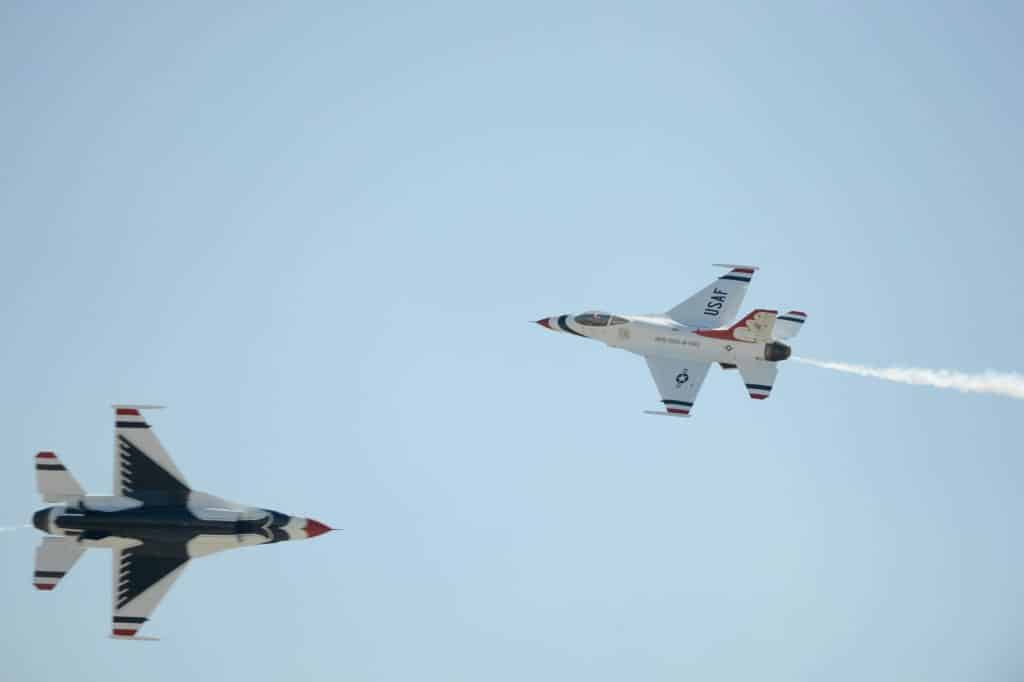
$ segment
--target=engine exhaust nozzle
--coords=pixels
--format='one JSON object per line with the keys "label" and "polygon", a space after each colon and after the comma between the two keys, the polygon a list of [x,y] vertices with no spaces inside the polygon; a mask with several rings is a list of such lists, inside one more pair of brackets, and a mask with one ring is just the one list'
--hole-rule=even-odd
{"label": "engine exhaust nozzle", "polygon": [[787,345],[778,341],[774,341],[765,345],[764,354],[764,359],[769,362],[777,362],[787,360],[791,355],[791,348]]}

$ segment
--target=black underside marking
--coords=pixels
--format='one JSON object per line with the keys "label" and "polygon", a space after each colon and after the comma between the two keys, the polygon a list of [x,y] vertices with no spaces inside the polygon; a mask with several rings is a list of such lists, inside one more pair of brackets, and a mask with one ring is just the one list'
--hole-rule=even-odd
{"label": "black underside marking", "polygon": [[567,315],[563,315],[557,318],[557,323],[560,328],[565,331],[572,334],[579,336],[584,337],[584,335],[574,331],[566,324]]}
{"label": "black underside marking", "polygon": [[[78,534],[80,540],[90,540],[99,541],[111,536],[113,533],[107,530],[87,530],[85,531],[79,531]],[[62,524],[58,521],[57,526],[63,528]]]}
{"label": "black underside marking", "polygon": [[726,275],[719,278],[719,279],[724,280],[732,280],[747,283],[751,282],[750,278],[745,278],[737,276],[730,275]]}
{"label": "black underside marking", "polygon": [[113,623],[119,623],[142,624],[148,621],[148,618],[140,617],[117,616],[113,616]]}
{"label": "black underside marking", "polygon": [[66,470],[66,467],[60,464],[37,464],[36,467],[37,470],[50,471],[62,471]]}
{"label": "black underside marking", "polygon": [[673,400],[662,400],[663,403],[667,405],[678,405],[686,407],[692,407],[693,403],[692,402]]}
{"label": "black underside marking", "polygon": [[34,576],[40,578],[61,578],[67,573],[60,571],[44,571],[38,570],[34,572]]}
{"label": "black underside marking", "polygon": [[144,422],[127,422],[119,421],[115,423],[117,428],[149,428],[148,424]]}
{"label": "black underside marking", "polygon": [[803,324],[805,321],[805,319],[796,318],[784,316],[777,318],[777,321],[788,321]]}
{"label": "black underside marking", "polygon": [[148,589],[189,560],[185,544],[145,543],[122,551],[119,569],[119,584],[117,596],[117,608],[121,609]]}
{"label": "black underside marking", "polygon": [[747,389],[751,389],[769,391],[773,388],[769,385],[746,384]]}
{"label": "black underside marking", "polygon": [[132,538],[156,545],[184,545],[199,535],[233,535],[258,534],[269,540],[275,537],[277,532],[283,533],[281,539],[287,539],[287,533],[273,521],[268,525],[266,518],[250,520],[216,520],[199,518],[183,505],[155,505],[147,504],[142,507],[109,512],[101,511],[91,511],[85,514],[64,514],[57,517],[53,525],[65,531],[83,531],[88,539],[99,539],[110,536]]}
{"label": "black underside marking", "polygon": [[122,489],[119,494],[140,499],[149,504],[182,505],[186,503],[190,490],[123,435],[119,435]]}

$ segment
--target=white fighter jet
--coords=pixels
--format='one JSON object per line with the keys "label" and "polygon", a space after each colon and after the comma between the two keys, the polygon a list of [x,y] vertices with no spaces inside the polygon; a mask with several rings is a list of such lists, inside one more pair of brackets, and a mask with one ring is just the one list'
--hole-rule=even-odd
{"label": "white fighter jet", "polygon": [[665,410],[647,414],[688,417],[710,366],[716,362],[725,370],[738,370],[750,398],[762,400],[769,396],[775,381],[779,363],[790,357],[791,348],[778,340],[794,338],[808,317],[804,312],[790,311],[780,316],[775,310],[755,309],[733,326],[727,326],[736,316],[756,266],[716,265],[729,268],[728,272],[697,293],[665,313],[641,315],[618,315],[595,311],[545,318],[535,322],[551,330],[594,339],[644,357],[660,393]]}
{"label": "white fighter jet", "polygon": [[36,511],[32,524],[46,535],[36,551],[33,585],[40,590],[53,590],[87,548],[113,549],[112,576],[113,590],[112,637],[118,639],[150,639],[136,635],[191,559],[234,548],[316,537],[333,529],[313,519],[290,516],[277,511],[241,505],[191,489],[143,417],[138,406],[115,406],[114,496],[89,496],[52,451],[37,452],[35,463],[38,490],[45,502],[58,504]]}

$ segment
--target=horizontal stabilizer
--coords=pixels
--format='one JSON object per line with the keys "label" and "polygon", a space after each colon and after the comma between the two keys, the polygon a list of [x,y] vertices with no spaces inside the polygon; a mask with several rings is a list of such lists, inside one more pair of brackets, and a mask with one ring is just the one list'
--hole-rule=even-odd
{"label": "horizontal stabilizer", "polygon": [[43,451],[35,454],[35,462],[37,489],[45,502],[65,502],[83,497],[85,493],[77,481],[66,468],[53,451]]}
{"label": "horizontal stabilizer", "polygon": [[739,371],[751,399],[762,400],[767,399],[771,393],[778,371],[778,364],[773,362],[755,361],[738,365]]}
{"label": "horizontal stabilizer", "polygon": [[807,314],[799,311],[789,311],[784,314],[777,317],[775,326],[774,337],[780,339],[787,339],[795,337],[800,331],[807,319]]}
{"label": "horizontal stabilizer", "polygon": [[678,413],[674,412],[645,410],[644,413],[645,414],[657,416],[676,417],[683,418],[688,418],[691,416],[688,414]]}
{"label": "horizontal stabilizer", "polygon": [[61,537],[44,537],[36,551],[33,584],[37,589],[45,591],[53,590],[59,582],[70,570],[86,549],[73,539]]}

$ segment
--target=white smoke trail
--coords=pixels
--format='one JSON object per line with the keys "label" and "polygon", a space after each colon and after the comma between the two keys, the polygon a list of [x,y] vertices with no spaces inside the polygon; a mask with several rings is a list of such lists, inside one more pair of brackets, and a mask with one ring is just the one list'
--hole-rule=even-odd
{"label": "white smoke trail", "polygon": [[866,377],[871,377],[899,383],[928,386],[958,390],[958,391],[997,395],[1024,400],[1024,375],[1016,373],[1003,373],[990,370],[974,374],[941,369],[913,368],[876,368],[854,364],[822,361],[809,358],[795,357],[793,359],[802,363]]}
{"label": "white smoke trail", "polygon": [[12,532],[23,529],[32,527],[26,524],[21,526],[10,526],[0,527],[0,533],[5,532]]}

